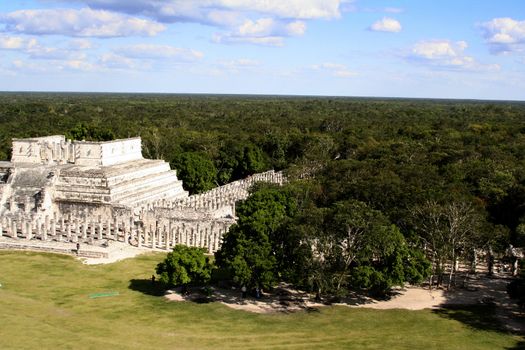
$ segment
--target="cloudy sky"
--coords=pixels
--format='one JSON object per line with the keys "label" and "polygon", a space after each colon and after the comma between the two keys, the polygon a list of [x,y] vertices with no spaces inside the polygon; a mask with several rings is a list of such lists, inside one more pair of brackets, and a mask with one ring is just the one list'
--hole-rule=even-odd
{"label": "cloudy sky", "polygon": [[275,94],[412,97],[525,100],[525,4],[523,0],[164,0],[0,0],[0,91],[80,91]]}

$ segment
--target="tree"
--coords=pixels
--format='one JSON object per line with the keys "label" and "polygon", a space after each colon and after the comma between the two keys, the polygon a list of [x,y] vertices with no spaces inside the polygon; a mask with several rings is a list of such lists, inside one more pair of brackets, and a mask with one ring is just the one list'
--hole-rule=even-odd
{"label": "tree", "polygon": [[186,152],[179,155],[173,162],[174,169],[177,169],[179,178],[183,181],[183,187],[191,193],[199,193],[207,191],[215,187],[215,182],[217,174],[217,171],[212,161],[208,157],[203,154],[195,152]]}
{"label": "tree", "polygon": [[191,283],[204,283],[208,282],[211,276],[212,266],[208,257],[205,256],[206,251],[204,248],[190,247],[183,245],[176,245],[172,252],[168,253],[164,261],[158,264],[156,268],[156,272],[160,277],[160,281],[168,285],[181,285],[185,287]]}
{"label": "tree", "polygon": [[245,201],[239,204],[237,208],[238,222],[225,234],[221,248],[215,255],[217,266],[229,272],[234,283],[249,287],[270,288],[277,278],[275,249],[271,238],[274,234],[293,212],[295,208],[295,204],[289,194],[276,187],[266,186],[258,189]]}
{"label": "tree", "polygon": [[350,288],[365,290],[374,295],[384,295],[393,285],[402,285],[406,282],[419,283],[428,276],[430,264],[419,250],[408,245],[398,228],[394,225],[379,211],[373,209],[365,203],[355,200],[338,201],[328,208],[320,208],[313,206],[303,209],[294,219],[294,224],[289,226],[289,237],[297,246],[288,257],[288,261],[293,261],[295,268],[293,281],[314,290],[318,298],[325,294],[345,295]]}
{"label": "tree", "polygon": [[438,276],[438,286],[442,281],[443,275],[445,271],[445,265],[448,261],[450,265],[448,287],[450,288],[452,281],[452,277],[456,268],[456,263],[461,254],[466,252],[472,245],[480,230],[481,218],[471,203],[464,201],[451,200],[442,204],[435,201],[428,201],[415,208],[413,212],[414,225],[419,234],[422,238],[431,254],[434,274]]}
{"label": "tree", "polygon": [[380,211],[372,209],[366,204],[356,200],[348,200],[335,203],[329,212],[326,220],[327,230],[332,232],[336,263],[335,275],[336,281],[334,288],[337,293],[342,287],[350,285],[355,288],[364,289],[376,295],[381,295],[385,293],[394,285],[402,285],[406,282],[419,283],[428,273],[429,264],[417,250],[409,247],[399,229],[388,220]]}
{"label": "tree", "polygon": [[115,136],[112,130],[89,124],[83,123],[79,123],[72,129],[67,132],[67,136],[72,139],[77,140],[103,141],[109,141],[115,139]]}

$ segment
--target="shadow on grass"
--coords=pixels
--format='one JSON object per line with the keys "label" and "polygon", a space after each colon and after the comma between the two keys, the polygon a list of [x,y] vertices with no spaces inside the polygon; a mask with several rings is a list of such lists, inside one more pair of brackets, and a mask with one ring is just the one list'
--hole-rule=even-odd
{"label": "shadow on grass", "polygon": [[524,350],[525,348],[525,341],[521,341],[519,342],[514,346],[510,348],[507,348],[507,350]]}
{"label": "shadow on grass", "polygon": [[158,282],[153,282],[149,279],[131,279],[128,288],[132,290],[140,292],[147,295],[154,296],[163,296],[166,289],[164,285]]}
{"label": "shadow on grass", "polygon": [[433,310],[433,312],[445,318],[458,321],[474,329],[478,330],[502,332],[507,333],[504,327],[496,317],[495,313],[496,309],[496,305],[444,305],[442,308]]}

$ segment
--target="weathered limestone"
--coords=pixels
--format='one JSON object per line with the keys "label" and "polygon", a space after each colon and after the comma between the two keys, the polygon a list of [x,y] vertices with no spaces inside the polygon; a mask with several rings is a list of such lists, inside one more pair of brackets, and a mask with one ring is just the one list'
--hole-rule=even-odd
{"label": "weathered limestone", "polygon": [[143,159],[140,138],[102,142],[68,141],[62,135],[46,137],[13,140],[12,162],[0,162],[0,234],[16,239],[76,242],[92,244],[106,244],[110,241],[121,241],[139,247],[168,250],[177,244],[201,247],[212,253],[219,249],[223,235],[235,221],[235,202],[249,196],[249,189],[254,183],[262,181],[283,184],[283,174],[272,171],[254,175],[198,195],[188,196],[176,174],[165,161]]}

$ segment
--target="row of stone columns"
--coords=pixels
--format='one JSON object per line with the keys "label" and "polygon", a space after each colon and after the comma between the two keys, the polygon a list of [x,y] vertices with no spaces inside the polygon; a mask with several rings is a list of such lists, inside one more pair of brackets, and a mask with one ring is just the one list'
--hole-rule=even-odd
{"label": "row of stone columns", "polygon": [[10,237],[30,240],[34,238],[44,241],[49,240],[72,242],[90,242],[94,240],[100,241],[104,239],[115,241],[121,241],[141,247],[156,249],[170,249],[177,244],[183,244],[188,246],[205,248],[210,253],[217,251],[221,244],[224,233],[228,230],[230,223],[217,223],[212,221],[196,224],[174,220],[164,220],[160,225],[157,221],[135,222],[133,216],[126,220],[115,219],[111,220],[100,220],[92,221],[85,219],[74,218],[70,221],[63,218],[58,219],[46,215],[43,219],[39,218],[31,220],[23,217],[14,219],[6,216],[0,220],[0,236],[5,234]]}
{"label": "row of stone columns", "polygon": [[137,231],[133,236],[133,241],[137,246],[155,249],[164,249],[168,250],[177,244],[181,244],[189,246],[205,248],[209,253],[213,253],[219,249],[224,234],[230,225],[226,224],[219,225],[212,223],[208,225],[189,225],[176,221],[170,221],[166,224],[160,225],[156,223],[145,223],[135,231]]}
{"label": "row of stone columns", "polygon": [[23,217],[17,218],[4,217],[0,221],[0,235],[6,234],[8,236],[14,238],[23,238],[27,239],[38,238],[42,240],[53,239],[59,241],[74,241],[92,239],[100,240],[105,239],[128,242],[129,235],[135,219],[131,218],[127,221],[117,219],[101,221],[101,220],[94,221],[86,219],[73,218],[72,220],[68,220],[61,218],[46,216],[44,218],[28,219]]}

